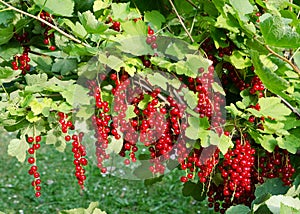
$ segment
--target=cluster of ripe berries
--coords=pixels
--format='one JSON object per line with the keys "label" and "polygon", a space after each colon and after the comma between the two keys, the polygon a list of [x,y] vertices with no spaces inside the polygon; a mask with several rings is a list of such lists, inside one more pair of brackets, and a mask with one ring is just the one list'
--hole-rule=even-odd
{"label": "cluster of ripe berries", "polygon": [[[50,45],[48,50],[55,51],[56,49],[57,48],[53,45],[51,45],[50,46],[51,42],[51,38],[54,38],[54,32],[49,33],[52,29],[51,27],[46,25],[45,23],[41,22],[41,27],[45,29],[44,34],[43,32],[44,38],[43,43],[46,45]],[[46,21],[51,24],[54,24],[53,17],[53,15],[51,15],[47,12],[42,11],[40,14],[40,18]]]}
{"label": "cluster of ripe berries", "polygon": [[20,43],[23,48],[23,53],[20,55],[16,55],[15,54],[14,59],[11,64],[12,64],[13,71],[14,70],[21,70],[23,75],[30,71],[30,63],[29,65],[30,59],[28,55],[30,48],[26,43],[30,42],[29,41],[27,32],[26,32],[21,35],[17,34],[15,34],[15,39]]}
{"label": "cluster of ripe berries", "polygon": [[35,136],[35,138],[33,137],[27,137],[27,141],[31,146],[28,150],[28,154],[29,152],[30,156],[27,161],[28,161],[28,163],[32,165],[29,170],[28,173],[28,174],[33,176],[34,178],[34,179],[31,184],[34,188],[36,197],[40,197],[41,195],[41,185],[40,187],[41,182],[40,175],[38,171],[38,167],[36,165],[36,156],[35,154],[36,152],[40,147],[41,136]]}
{"label": "cluster of ripe berries", "polygon": [[74,160],[73,162],[75,166],[75,177],[77,178],[78,182],[78,183],[83,190],[84,186],[84,182],[86,179],[84,165],[85,167],[88,163],[87,159],[85,158],[86,154],[86,150],[84,146],[81,143],[84,135],[82,132],[77,135],[76,134],[72,135],[72,138],[68,133],[67,135],[69,129],[74,130],[75,128],[72,122],[69,118],[68,115],[63,113],[64,112],[59,112],[58,114],[59,120],[60,126],[61,124],[61,129],[64,134],[67,134],[65,137],[66,142],[70,142],[72,139],[72,151],[74,155]]}

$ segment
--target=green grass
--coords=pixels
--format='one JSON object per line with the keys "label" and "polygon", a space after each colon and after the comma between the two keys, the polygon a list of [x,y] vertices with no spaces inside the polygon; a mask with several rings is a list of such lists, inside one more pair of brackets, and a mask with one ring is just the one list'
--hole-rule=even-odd
{"label": "green grass", "polygon": [[22,164],[18,162],[16,158],[8,156],[7,151],[8,137],[2,134],[2,138],[0,142],[0,211],[7,213],[57,213],[62,210],[66,210],[79,207],[83,207],[87,208],[90,202],[99,201],[99,208],[109,214],[132,213],[142,214],[145,213],[172,213],[176,214],[199,213],[208,213],[210,212],[204,203],[195,201],[190,197],[184,197],[181,193],[182,185],[179,180],[181,173],[177,169],[165,176],[162,181],[150,186],[145,186],[143,181],[126,180],[117,177],[107,176],[102,176],[95,164],[90,164],[87,168],[87,173],[86,190],[80,191],[73,173],[72,155],[69,146],[64,154],[57,151],[51,146],[42,144],[41,149],[38,153],[38,166],[42,181],[42,194],[41,198],[35,198],[33,189],[30,183],[32,179],[27,173],[29,167],[27,163]]}

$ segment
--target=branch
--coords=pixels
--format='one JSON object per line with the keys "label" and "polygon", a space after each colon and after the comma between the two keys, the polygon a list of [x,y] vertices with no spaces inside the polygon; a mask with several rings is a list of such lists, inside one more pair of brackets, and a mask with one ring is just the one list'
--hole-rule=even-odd
{"label": "branch", "polygon": [[178,17],[180,23],[183,27],[185,31],[193,43],[194,43],[194,39],[192,37],[190,33],[186,27],[179,14],[175,6],[172,1],[173,0],[169,0],[170,3],[175,12],[177,17]]}
{"label": "branch", "polygon": [[28,16],[41,22],[49,26],[57,31],[63,35],[71,40],[72,40],[77,43],[84,45],[86,47],[90,47],[90,45],[86,43],[85,43],[71,35],[65,32],[56,26],[44,20],[37,16],[35,16],[31,14],[14,7],[11,5],[7,3],[2,0],[0,0],[0,4],[1,3],[5,5],[9,8],[24,15]]}
{"label": "branch", "polygon": [[293,69],[295,71],[300,75],[300,69],[294,64],[289,60],[286,58],[277,53],[273,50],[267,45],[264,45],[267,50],[272,54],[283,61],[289,64]]}
{"label": "branch", "polygon": [[195,8],[198,9],[197,5],[196,5],[190,0],[185,0]]}
{"label": "branch", "polygon": [[281,96],[277,95],[277,97],[281,99],[281,100],[291,111],[297,115],[300,120],[300,113],[287,101],[283,98]]}

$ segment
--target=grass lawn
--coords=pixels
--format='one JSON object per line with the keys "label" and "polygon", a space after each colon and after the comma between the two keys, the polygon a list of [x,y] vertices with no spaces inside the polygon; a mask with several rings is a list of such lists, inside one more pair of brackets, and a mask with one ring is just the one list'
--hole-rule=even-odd
{"label": "grass lawn", "polygon": [[73,174],[72,153],[69,145],[65,153],[61,153],[57,151],[51,146],[42,144],[37,156],[37,163],[42,181],[42,196],[38,199],[34,197],[34,191],[31,185],[32,177],[28,175],[29,164],[25,163],[19,163],[16,158],[8,156],[7,151],[7,147],[10,137],[1,131],[0,150],[0,211],[7,213],[21,213],[29,214],[40,213],[57,213],[60,211],[79,207],[83,207],[87,208],[90,202],[99,201],[99,208],[109,214],[132,213],[142,214],[145,213],[159,213],[163,214],[171,213],[176,214],[211,213],[205,205],[205,203],[198,202],[189,197],[184,197],[181,193],[182,185],[179,179],[181,175],[179,171],[175,170],[171,173],[165,176],[161,182],[146,187],[142,181],[124,180],[118,177],[106,176],[102,176],[95,164],[88,164],[87,171],[86,189],[81,192]]}

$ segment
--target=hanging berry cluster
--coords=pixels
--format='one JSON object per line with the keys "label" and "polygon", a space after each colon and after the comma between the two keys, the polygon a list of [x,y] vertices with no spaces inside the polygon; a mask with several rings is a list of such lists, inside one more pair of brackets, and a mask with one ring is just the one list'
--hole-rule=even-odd
{"label": "hanging berry cluster", "polygon": [[[45,45],[49,45],[49,50],[54,51],[56,50],[56,47],[54,45],[50,45],[54,43],[53,37],[54,39],[54,32],[48,32],[52,30],[52,28],[51,27],[46,25],[45,23],[41,22],[41,27],[45,29],[43,34],[44,38],[43,42]],[[48,12],[42,11],[39,16],[40,16],[40,18],[46,21],[51,24],[54,24],[53,17],[54,19],[53,15],[49,14]],[[52,42],[51,40],[52,38]]]}
{"label": "hanging berry cluster", "polygon": [[37,135],[39,136],[31,137],[27,137],[27,141],[30,146],[31,144],[31,146],[28,150],[28,152],[30,156],[27,161],[31,166],[28,172],[28,174],[33,176],[34,178],[33,182],[32,180],[32,185],[34,188],[36,197],[40,197],[41,195],[41,188],[40,183],[41,185],[40,173],[38,172],[38,168],[36,164],[36,152],[40,147],[41,136]]}

